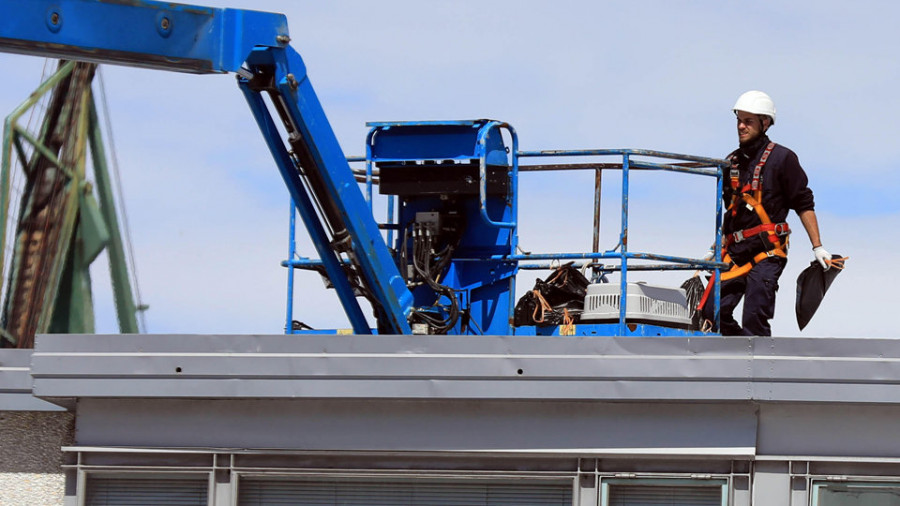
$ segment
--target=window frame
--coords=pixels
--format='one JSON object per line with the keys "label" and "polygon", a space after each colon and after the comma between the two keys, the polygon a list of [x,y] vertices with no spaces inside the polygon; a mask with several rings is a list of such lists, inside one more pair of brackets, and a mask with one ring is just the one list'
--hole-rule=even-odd
{"label": "window frame", "polygon": [[638,486],[642,485],[651,486],[660,486],[675,487],[682,486],[720,488],[721,506],[728,506],[730,495],[730,478],[725,476],[716,476],[708,478],[668,477],[630,477],[626,478],[610,477],[604,477],[600,476],[600,495],[599,502],[600,506],[609,506],[610,494],[610,486],[621,485],[625,485]]}
{"label": "window frame", "polygon": [[837,486],[850,487],[865,489],[892,488],[900,491],[900,481],[883,480],[849,479],[839,481],[823,479],[812,479],[810,489],[810,506],[819,506],[819,499],[818,494],[821,489]]}
{"label": "window frame", "polygon": [[215,496],[215,484],[214,473],[210,470],[138,469],[124,469],[107,468],[103,469],[79,469],[76,487],[77,506],[87,506],[89,481],[95,478],[131,480],[166,480],[189,480],[193,478],[198,481],[205,480],[207,485],[207,505],[213,504],[212,501]]}
{"label": "window frame", "polygon": [[571,496],[571,505],[578,506],[579,482],[577,474],[559,473],[541,474],[517,473],[486,473],[459,471],[453,472],[399,472],[395,471],[377,472],[366,471],[346,472],[315,472],[251,471],[236,471],[232,472],[231,491],[234,506],[239,506],[241,481],[246,479],[317,482],[325,481],[351,483],[378,480],[401,482],[460,483],[512,484],[519,482],[530,484],[541,482],[550,485],[568,486]]}

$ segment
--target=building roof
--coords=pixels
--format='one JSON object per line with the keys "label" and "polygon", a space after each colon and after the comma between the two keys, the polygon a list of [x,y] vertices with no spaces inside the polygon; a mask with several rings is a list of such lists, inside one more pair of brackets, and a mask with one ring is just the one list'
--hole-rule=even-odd
{"label": "building roof", "polygon": [[[236,399],[353,398],[648,401],[686,402],[730,401],[858,403],[899,404],[900,339],[728,337],[654,338],[617,337],[407,336],[167,335],[42,335],[37,341],[30,366],[35,396],[48,399],[105,398],[199,398]],[[20,369],[0,379],[17,382],[22,391],[24,370]]]}

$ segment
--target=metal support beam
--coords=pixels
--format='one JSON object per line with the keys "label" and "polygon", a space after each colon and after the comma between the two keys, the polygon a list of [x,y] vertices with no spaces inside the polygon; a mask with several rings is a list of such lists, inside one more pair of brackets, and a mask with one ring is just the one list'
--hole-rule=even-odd
{"label": "metal support beam", "polygon": [[[413,299],[393,260],[308,79],[300,56],[288,46],[290,40],[284,15],[242,10],[209,8],[143,0],[0,0],[0,51],[195,73],[240,73],[242,87],[288,187],[309,228],[312,220],[320,220],[312,236],[319,249],[330,249],[330,265],[326,266],[357,333],[371,332],[355,299],[361,288],[373,302],[383,332],[410,333],[408,318]],[[260,96],[261,90],[269,93],[290,135],[286,144],[274,127]],[[252,75],[264,71],[273,81],[263,90],[249,86]],[[342,256],[350,259],[352,272],[347,273],[341,263]],[[294,159],[302,161],[302,179]],[[354,286],[351,280],[362,279]]]}
{"label": "metal support beam", "polygon": [[289,41],[286,17],[282,14],[230,9],[221,9],[142,0],[0,0],[0,47],[1,51],[46,57],[125,65],[193,73],[221,73],[237,71],[255,46],[285,46]]}
{"label": "metal support beam", "polygon": [[88,135],[94,170],[94,179],[100,203],[100,210],[109,233],[109,240],[107,252],[110,264],[110,272],[118,322],[121,333],[139,333],[136,315],[136,306],[128,274],[128,267],[118,221],[109,172],[107,167],[105,150],[100,129],[95,103],[92,99],[89,106],[90,122],[90,127]]}
{"label": "metal support beam", "polygon": [[[408,320],[412,307],[413,299],[380,232],[307,75],[301,56],[289,48],[258,48],[247,60],[251,78],[241,73],[239,83],[278,165],[287,187],[312,237],[318,252],[325,262],[325,267],[356,332],[369,333],[369,329],[355,300],[359,287],[352,287],[341,265],[341,255],[346,255],[373,303],[383,332],[406,334],[411,332]],[[261,95],[264,91],[269,94],[287,132],[286,143],[274,125]]]}

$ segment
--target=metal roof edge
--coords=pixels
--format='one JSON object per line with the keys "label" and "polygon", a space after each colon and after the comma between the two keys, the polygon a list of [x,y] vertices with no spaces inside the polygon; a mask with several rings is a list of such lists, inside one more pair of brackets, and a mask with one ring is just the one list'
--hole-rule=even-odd
{"label": "metal roof edge", "polygon": [[41,399],[34,397],[32,391],[32,381],[30,364],[33,352],[29,349],[0,349],[0,412],[5,411],[65,411],[65,409]]}
{"label": "metal roof edge", "polygon": [[42,398],[240,398],[295,399],[299,398],[545,400],[631,402],[792,402],[900,404],[900,340],[855,338],[702,337],[697,338],[454,336],[226,336],[158,335],[151,336],[48,335],[38,337],[32,368],[35,395]]}

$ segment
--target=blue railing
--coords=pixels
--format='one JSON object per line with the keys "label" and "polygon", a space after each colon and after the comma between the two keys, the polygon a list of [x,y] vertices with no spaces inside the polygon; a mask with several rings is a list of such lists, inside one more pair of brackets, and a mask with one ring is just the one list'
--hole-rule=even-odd
{"label": "blue railing", "polygon": [[[721,253],[722,237],[722,200],[723,170],[729,165],[726,160],[650,150],[630,149],[595,149],[581,150],[516,151],[518,158],[621,157],[621,163],[583,163],[576,165],[563,165],[564,170],[591,169],[597,171],[595,188],[594,251],[587,253],[533,253],[514,255],[508,259],[523,262],[537,260],[549,260],[553,262],[580,260],[619,260],[619,266],[603,266],[603,270],[620,271],[620,296],[619,335],[626,335],[628,269],[644,271],[689,270],[701,269],[715,271],[714,292],[715,322],[719,317],[719,270],[728,267],[722,263]],[[630,175],[632,169],[676,172],[716,178],[716,221],[714,245],[714,258],[709,260],[652,253],[628,251]],[[614,248],[603,252],[599,251],[600,174],[602,170],[622,170],[621,209],[621,218],[618,242]],[[555,166],[522,166],[519,171],[560,170]],[[662,264],[629,266],[629,260],[653,260],[666,263]],[[635,157],[651,158],[665,160],[665,163],[636,160]],[[551,268],[552,264],[536,264],[536,268]],[[528,269],[532,265],[520,264],[520,268]]]}
{"label": "blue railing", "polygon": [[[729,165],[726,160],[650,150],[621,149],[518,151],[518,136],[510,126],[499,122],[491,127],[506,129],[513,141],[510,190],[513,204],[512,222],[497,222],[488,217],[485,205],[486,185],[486,155],[483,149],[480,161],[480,198],[482,219],[489,225],[514,229],[513,240],[517,243],[517,203],[518,178],[521,173],[544,171],[575,170],[596,170],[594,202],[595,206],[593,252],[547,253],[527,253],[485,256],[476,258],[453,258],[457,262],[471,262],[504,260],[518,262],[520,270],[551,269],[563,262],[575,261],[575,267],[593,267],[599,271],[620,271],[620,310],[618,326],[618,335],[626,335],[628,271],[713,270],[715,321],[719,321],[720,293],[720,270],[728,267],[721,259],[723,202],[722,195],[724,169]],[[674,172],[716,178],[716,221],[714,241],[714,256],[711,260],[628,250],[630,176],[632,170],[641,170]],[[599,251],[599,227],[601,175],[604,170],[620,170],[622,174],[621,201],[621,220],[617,245],[610,250]],[[358,181],[362,184],[371,210],[373,206],[373,187],[377,182],[370,146],[372,142],[367,142],[367,155],[363,157],[350,157],[349,162],[365,162],[365,170],[355,170]],[[520,158],[606,158],[617,157],[620,161],[593,161],[570,164],[536,165],[520,165]],[[315,269],[321,265],[321,261],[296,257],[294,222],[292,218],[289,258],[283,265],[295,268]],[[387,231],[389,245],[393,243],[393,232],[397,227],[394,218],[394,196],[390,195],[387,202],[388,219],[379,226]],[[289,274],[288,330],[292,323],[293,276]],[[654,261],[663,263],[631,265],[631,261]],[[617,261],[618,265],[598,264],[598,260]],[[515,304],[510,304],[511,314]]]}

